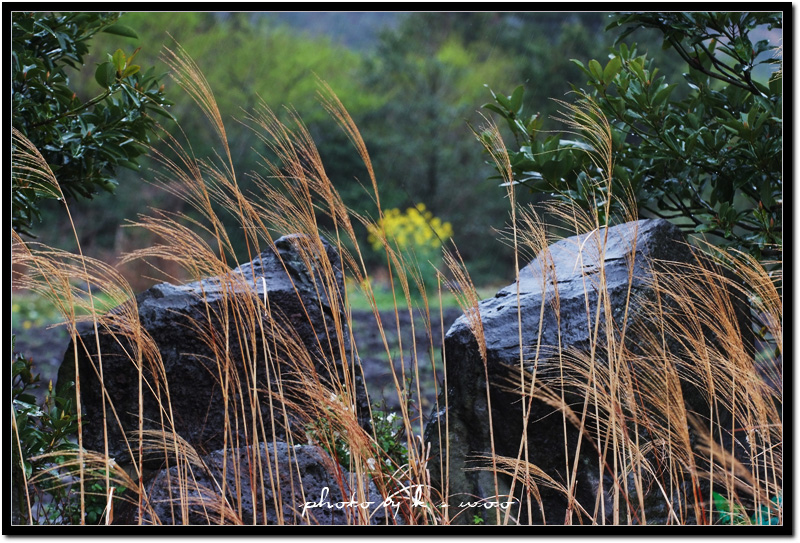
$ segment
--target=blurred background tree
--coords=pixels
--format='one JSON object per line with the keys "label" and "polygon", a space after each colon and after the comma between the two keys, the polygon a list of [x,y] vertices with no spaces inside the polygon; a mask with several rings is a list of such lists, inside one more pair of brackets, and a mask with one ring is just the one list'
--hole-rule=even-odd
{"label": "blurred background tree", "polygon": [[[158,57],[162,44],[173,49],[177,41],[197,62],[213,89],[226,125],[240,184],[247,190],[247,171],[261,169],[259,155],[266,151],[247,127],[237,121],[262,98],[276,112],[285,104],[297,109],[318,144],[328,173],[348,205],[377,219],[374,204],[361,184],[368,182],[365,168],[345,136],[316,101],[317,77],[328,82],[349,110],[362,131],[375,165],[384,208],[406,209],[423,202],[434,215],[453,226],[453,237],[478,284],[506,283],[513,274],[513,251],[498,240],[509,218],[509,207],[469,127],[482,124],[480,105],[492,99],[489,89],[510,89],[525,83],[524,111],[539,114],[545,130],[559,126],[551,118],[559,108],[550,98],[565,98],[572,84],[581,84],[586,77],[569,58],[586,58],[611,48],[615,35],[603,31],[610,19],[605,13],[310,13],[181,13],[127,13],[119,20],[137,32],[139,40],[128,40],[126,52],[142,46],[136,62],[166,70]],[[117,195],[100,196],[104,205],[90,206],[78,202],[74,208],[82,243],[88,253],[112,262],[120,252],[153,243],[143,232],[118,226],[152,206],[186,212],[166,192],[140,181],[152,178],[150,160],[143,158],[141,171],[120,173]],[[177,118],[197,157],[213,157],[218,146],[206,121],[186,94],[168,80],[166,91],[175,103],[170,112]],[[661,41],[656,34],[639,38],[639,48],[658,58],[663,72],[676,74],[682,60],[661,49]],[[61,209],[44,205],[41,230],[48,233],[46,242],[69,249],[69,237],[60,233]],[[84,63],[89,67],[105,60],[104,51],[118,48],[111,36],[96,34]],[[132,267],[123,271],[138,291],[153,283],[146,270]],[[79,92],[97,85],[88,69],[71,78]],[[542,197],[522,187],[518,192],[520,202],[534,202]],[[371,265],[380,266],[385,262],[375,253]],[[173,124],[164,127],[183,138]]]}

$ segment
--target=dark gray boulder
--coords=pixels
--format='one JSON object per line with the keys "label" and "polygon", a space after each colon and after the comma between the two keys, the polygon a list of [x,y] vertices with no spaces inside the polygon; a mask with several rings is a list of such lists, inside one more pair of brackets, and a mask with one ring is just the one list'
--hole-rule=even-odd
{"label": "dark gray boulder", "polygon": [[[510,485],[508,477],[500,477],[497,487],[490,471],[469,469],[488,465],[492,447],[488,423],[487,376],[489,382],[495,454],[516,459],[518,455],[524,426],[520,395],[512,391],[509,383],[520,374],[521,343],[523,366],[529,377],[535,371],[539,383],[562,383],[555,388],[564,393],[565,401],[580,414],[585,395],[565,384],[569,378],[586,379],[580,375],[563,376],[552,346],[562,345],[562,352],[589,352],[597,308],[599,273],[599,249],[606,233],[605,229],[565,239],[553,244],[520,272],[520,280],[499,291],[494,297],[480,302],[479,308],[486,348],[485,365],[467,315],[460,316],[446,334],[444,347],[447,363],[447,409],[434,410],[425,431],[425,439],[432,444],[430,467],[434,483],[440,487],[448,480],[451,516],[463,509],[466,502],[508,494]],[[651,326],[646,302],[655,298],[648,280],[658,262],[692,263],[695,259],[678,228],[664,220],[643,220],[608,228],[604,262],[605,286],[615,323],[620,324],[627,316],[626,348],[637,350],[635,329]],[[564,422],[560,411],[537,399],[532,404],[527,428],[529,461],[564,486],[568,480],[567,464],[571,471],[580,435],[573,425]],[[608,492],[614,481],[604,480],[602,487],[598,470],[598,452],[582,439],[575,494],[579,502],[594,507],[601,492],[607,513],[614,509]],[[532,503],[533,518],[520,518],[523,523],[564,524],[568,504],[562,492],[539,484],[544,509]],[[689,409],[701,414],[708,409],[704,395],[687,383],[680,383]],[[663,502],[646,511],[648,523],[666,521]],[[457,517],[466,522],[478,513],[491,522],[496,514],[479,507]],[[445,449],[449,447],[449,475],[443,478],[440,467]],[[603,359],[604,327],[600,326],[597,358]],[[746,309],[741,309],[741,324],[746,327]],[[445,397],[440,396],[439,407],[445,406]],[[608,322],[601,307],[602,323]],[[565,459],[565,443],[571,457]]]}
{"label": "dark gray boulder", "polygon": [[[159,284],[136,296],[139,321],[160,351],[161,363],[146,357],[143,365],[142,405],[144,430],[173,430],[201,453],[272,439],[286,441],[287,432],[303,433],[304,416],[315,413],[303,381],[313,374],[323,383],[344,378],[343,358],[350,358],[349,332],[341,305],[333,303],[334,289],[343,290],[341,260],[335,249],[323,240],[312,240],[300,234],[283,237],[252,261],[222,275],[183,285]],[[78,362],[83,412],[83,446],[89,450],[104,451],[102,389],[98,376],[97,341],[102,355],[103,385],[115,411],[106,406],[109,454],[122,464],[132,461],[123,436],[129,435],[133,456],[137,456],[135,432],[139,429],[139,376],[130,328],[116,323],[110,317],[96,340],[92,326],[85,326],[80,332]],[[74,381],[75,363],[71,343],[59,371],[59,381]],[[362,381],[357,377],[357,410],[367,407]],[[157,468],[164,459],[152,450],[148,465]],[[251,404],[252,390],[258,391],[259,419]],[[265,283],[270,313],[262,309]],[[287,416],[283,417],[281,397],[287,399]],[[224,432],[226,415],[230,424],[226,443]],[[228,403],[226,412],[223,390],[227,388]],[[258,435],[253,436],[255,419]]]}
{"label": "dark gray boulder", "polygon": [[217,525],[221,524],[264,525],[271,524],[304,525],[395,524],[393,507],[387,506],[371,481],[363,481],[361,491],[357,490],[356,480],[317,446],[299,445],[292,447],[282,442],[233,449],[224,455],[222,449],[205,456],[187,470],[187,465],[159,470],[145,486],[147,499],[140,518],[138,506],[126,501],[116,505],[114,524],[162,524]]}

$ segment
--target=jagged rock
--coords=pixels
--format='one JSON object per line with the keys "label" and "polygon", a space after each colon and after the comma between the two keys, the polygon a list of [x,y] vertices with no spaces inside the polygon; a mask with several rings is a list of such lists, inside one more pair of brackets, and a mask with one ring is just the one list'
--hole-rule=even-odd
{"label": "jagged rock", "polygon": [[[444,348],[446,356],[448,409],[433,413],[425,431],[425,440],[432,443],[431,466],[433,480],[442,487],[439,458],[449,446],[448,479],[451,515],[463,509],[462,503],[509,493],[511,479],[501,476],[496,487],[491,471],[467,469],[492,464],[487,458],[492,452],[486,384],[488,374],[495,451],[498,456],[518,458],[524,423],[519,393],[510,391],[510,379],[520,375],[520,359],[529,379],[534,370],[532,361],[538,359],[535,369],[538,382],[560,382],[567,402],[580,414],[585,396],[560,381],[558,356],[543,346],[561,346],[562,352],[589,352],[598,301],[599,247],[606,232],[602,229],[593,233],[568,238],[555,243],[521,271],[520,280],[500,290],[494,297],[480,302],[479,308],[486,348],[485,364],[467,314],[458,318],[446,334]],[[635,329],[650,322],[644,302],[655,297],[648,281],[653,260],[690,263],[694,258],[678,228],[664,220],[642,220],[609,228],[604,260],[605,286],[615,324],[627,319],[626,347],[636,350]],[[529,461],[564,486],[569,479],[580,435],[572,424],[564,424],[561,412],[537,399],[532,403],[527,428]],[[598,480],[598,452],[582,439],[575,494],[578,501],[594,509],[599,491],[608,515],[613,509],[610,492],[613,482]],[[521,518],[521,522],[563,524],[568,506],[563,494],[540,483],[543,511],[534,499],[531,518]],[[681,384],[688,407],[701,413],[707,408],[703,394],[685,382]],[[666,521],[663,502],[647,511],[647,522]],[[600,326],[597,358],[603,359],[604,328]],[[479,507],[474,513],[482,514],[489,521],[496,517]],[[465,522],[473,517],[473,512],[466,512],[458,518]],[[440,397],[438,405],[445,406],[445,397]],[[565,458],[565,448],[570,451],[570,459]]]}
{"label": "jagged rock", "polygon": [[[297,445],[293,447],[281,442],[239,448],[228,452],[227,457],[221,449],[205,456],[188,470],[185,464],[158,471],[145,486],[149,505],[142,508],[141,524],[171,524],[241,524],[334,525],[357,524],[394,524],[392,506],[387,506],[371,481],[364,481],[361,491],[356,490],[355,479],[317,446]],[[139,524],[138,506],[122,501],[116,508],[114,524]]]}
{"label": "jagged rock", "polygon": [[[315,372],[323,382],[344,377],[343,359],[350,356],[349,334],[341,305],[332,304],[333,289],[343,290],[341,263],[337,251],[324,240],[312,240],[300,234],[279,238],[272,249],[227,274],[183,285],[158,284],[136,297],[139,320],[160,351],[161,363],[146,357],[143,365],[142,420],[144,430],[173,430],[201,453],[221,449],[226,445],[224,431],[226,414],[230,423],[227,447],[273,439],[273,424],[278,440],[286,441],[286,431],[303,433],[303,412],[312,413],[302,379]],[[106,320],[111,325],[99,334],[104,387],[115,411],[106,406],[109,454],[122,464],[132,461],[123,437],[123,432],[129,436],[139,430],[139,375],[129,327],[114,319],[114,313],[123,314],[119,307]],[[93,328],[87,325],[81,330],[78,356],[83,422],[83,446],[89,450],[104,451],[103,408],[100,383],[96,374],[99,358]],[[73,344],[69,346],[59,372],[59,380],[75,381]],[[291,401],[286,426],[278,393]],[[255,417],[250,403],[254,388],[258,393],[258,407],[262,418]],[[359,376],[357,404],[359,411],[367,406]],[[265,283],[269,315],[257,303],[263,300]],[[159,467],[157,455],[151,449],[150,466]],[[137,454],[137,439],[130,440],[134,458]],[[222,389],[228,388],[227,413]],[[259,435],[253,439],[254,422]],[[257,379],[254,383],[252,368],[256,368]],[[270,404],[268,391],[274,393]]]}

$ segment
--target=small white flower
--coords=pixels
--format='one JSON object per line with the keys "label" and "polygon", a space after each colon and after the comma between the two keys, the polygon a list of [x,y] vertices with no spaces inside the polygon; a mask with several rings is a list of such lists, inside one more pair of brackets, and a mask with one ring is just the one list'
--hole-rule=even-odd
{"label": "small white flower", "polygon": [[376,463],[374,458],[368,458],[367,461],[367,465],[370,470],[375,470],[376,468]]}

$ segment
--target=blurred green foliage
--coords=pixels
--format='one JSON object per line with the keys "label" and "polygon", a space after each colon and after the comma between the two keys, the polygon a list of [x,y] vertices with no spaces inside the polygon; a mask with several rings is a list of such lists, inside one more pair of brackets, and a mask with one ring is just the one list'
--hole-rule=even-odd
{"label": "blurred green foliage", "polygon": [[35,327],[41,327],[50,325],[60,321],[61,316],[50,300],[32,293],[26,292],[15,292],[13,295],[12,312],[12,329],[18,331],[21,329],[27,330]]}
{"label": "blurred green foliage", "polygon": [[[587,89],[580,88],[577,100],[589,107],[596,106],[611,123],[614,166],[610,190],[615,194],[609,211],[619,213],[623,195],[632,194],[643,215],[672,219],[688,233],[706,234],[719,244],[748,252],[759,259],[780,256],[782,245],[782,79],[778,72],[762,82],[753,76],[760,64],[773,65],[782,62],[775,54],[778,45],[762,39],[754,43],[750,36],[755,29],[781,29],[782,15],[769,13],[624,13],[617,16],[608,28],[624,28],[621,40],[639,27],[656,28],[663,36],[663,48],[674,50],[686,63],[682,84],[661,72],[652,58],[633,47],[621,42],[605,60],[573,61],[587,79]],[[495,102],[484,106],[504,118],[516,138],[518,149],[509,153],[515,182],[537,192],[602,210],[609,201],[609,187],[603,180],[605,175],[586,152],[594,144],[584,131],[575,141],[544,133],[540,116],[523,116],[523,90],[520,86],[509,96],[495,94]],[[680,100],[671,96],[681,85],[687,88]]]}
{"label": "blurred green foliage", "polygon": [[364,82],[367,89],[387,99],[384,105],[357,119],[370,150],[381,191],[381,201],[384,207],[406,209],[423,200],[433,214],[452,224],[454,242],[461,248],[464,258],[474,264],[472,272],[485,276],[493,271],[499,274],[508,270],[492,269],[504,249],[496,243],[497,229],[503,228],[508,214],[508,204],[501,198],[485,198],[493,187],[486,179],[487,169],[477,151],[468,124],[482,121],[477,109],[485,84],[502,85],[517,81],[514,57],[496,49],[493,40],[500,28],[494,28],[492,20],[481,14],[435,13],[414,13],[408,15],[395,29],[382,34],[373,54],[366,57],[364,68]]}
{"label": "blurred green foliage", "polygon": [[[355,19],[350,34],[377,36],[373,41],[355,40],[359,48],[347,48],[327,36],[342,36],[342,14],[329,20],[340,27],[324,29],[325,14],[312,14],[314,35],[278,21],[287,19],[268,13],[155,13],[139,12],[125,14],[120,20],[140,35],[125,51],[141,46],[136,62],[166,70],[158,55],[162,45],[174,50],[179,43],[198,64],[212,88],[225,123],[239,184],[247,194],[250,187],[249,170],[263,172],[262,155],[271,159],[264,146],[241,121],[261,99],[282,117],[284,104],[298,111],[318,146],[328,174],[347,205],[377,221],[378,212],[369,193],[367,172],[351,143],[316,100],[318,78],[328,82],[351,113],[368,146],[378,180],[383,208],[406,209],[423,200],[434,215],[453,225],[453,238],[478,285],[510,280],[514,251],[499,241],[509,218],[508,201],[498,194],[469,127],[484,123],[479,107],[488,94],[485,85],[497,89],[528,85],[523,102],[527,111],[539,112],[545,129],[556,124],[550,118],[558,109],[551,97],[561,98],[585,76],[570,60],[610,48],[614,37],[602,31],[609,21],[606,13],[399,13],[379,31],[359,28]],[[75,201],[72,210],[85,252],[108,261],[123,251],[158,242],[137,229],[119,229],[119,225],[152,207],[188,213],[183,203],[156,187],[138,182],[141,178],[153,180],[153,163],[143,156],[140,172],[120,172],[117,194],[104,196],[97,207]],[[182,127],[165,126],[182,141],[188,141],[195,156],[213,159],[220,146],[206,120],[189,96],[167,80],[165,91],[175,103],[170,109]],[[47,242],[70,250],[74,245],[61,227],[64,210],[54,205],[43,206]],[[85,62],[90,66],[107,61],[104,51],[120,47],[106,34],[96,34]],[[71,78],[78,89],[96,88],[93,70],[83,70]],[[127,272],[137,291],[151,284],[149,269]],[[643,39],[666,66],[678,65],[660,51],[660,39]],[[368,266],[385,266],[385,261],[378,253],[365,252]],[[517,200],[522,204],[539,200],[540,196],[520,189]],[[361,238],[366,242],[369,233],[359,224]],[[232,239],[237,240],[235,225],[231,220]],[[331,226],[320,218],[322,229]],[[247,254],[241,246],[239,257]]]}
{"label": "blurred green foliage", "polygon": [[[12,12],[12,125],[35,145],[56,176],[64,196],[90,199],[100,190],[114,192],[118,183],[114,175],[119,167],[138,169],[137,160],[155,140],[156,124],[153,114],[169,115],[164,108],[169,105],[159,81],[152,68],[142,71],[138,64],[132,64],[137,51],[127,54],[121,48],[110,54],[92,72],[95,83],[91,89],[85,89],[93,98],[85,100],[72,83],[67,68],[82,70],[88,50],[88,41],[99,32],[130,38],[137,36],[131,28],[118,22],[120,13],[78,13]],[[12,180],[12,226],[16,231],[30,234],[34,221],[40,217],[39,207],[42,199],[60,199],[61,193],[34,172],[15,170]]]}
{"label": "blurred green foliage", "polygon": [[[378,280],[373,280],[369,294],[365,293],[366,285],[360,285],[348,276],[348,299],[349,305],[353,311],[371,312],[373,308],[373,300],[378,311],[393,312],[398,307],[405,307],[409,301],[405,299],[404,294],[400,285],[396,285],[394,292],[385,282]],[[446,286],[442,285],[440,294],[437,287],[426,290],[431,312],[438,312],[441,306],[441,310],[460,309],[459,300]],[[493,285],[476,288],[480,299],[491,297],[497,292],[497,287]],[[424,307],[422,296],[412,290],[410,303],[415,307]]]}
{"label": "blurred green foliage", "polygon": [[[346,192],[351,184],[360,197],[364,195],[356,176],[366,179],[366,171],[348,139],[317,101],[318,78],[327,81],[340,96],[354,114],[373,105],[381,97],[361,92],[357,72],[361,63],[359,54],[336,45],[324,37],[311,37],[276,23],[261,14],[172,12],[168,18],[159,13],[136,12],[123,15],[125,24],[136,28],[139,36],[131,45],[143,48],[136,59],[162,70],[169,70],[159,56],[163,48],[184,48],[199,66],[212,89],[224,122],[239,184],[246,193],[254,188],[247,172],[264,170],[262,156],[271,159],[265,145],[256,138],[244,119],[262,101],[277,112],[282,119],[287,119],[284,104],[298,112],[320,147],[328,174]],[[151,170],[158,167],[153,160],[145,157],[140,171],[126,175],[115,198],[105,198],[107,204],[101,212],[76,201],[73,211],[82,247],[90,253],[106,260],[129,248],[145,246],[157,242],[138,229],[120,229],[119,225],[152,207],[191,214],[183,202],[150,183],[155,177]],[[206,118],[188,94],[169,79],[165,88],[175,102],[170,110],[180,122],[180,127],[171,124],[164,126],[197,157],[214,161],[221,146]],[[50,243],[65,248],[74,247],[74,243],[55,226],[63,219],[63,210],[49,205]],[[235,235],[237,223],[224,212],[219,215],[231,230],[235,244],[243,238]],[[137,291],[153,284],[134,271],[131,278]],[[101,51],[110,46],[107,36],[97,35],[92,50]],[[94,84],[91,75],[75,81],[78,86],[90,87]],[[91,64],[104,60],[101,56],[89,55],[86,62]],[[241,245],[239,257],[248,254]]]}

